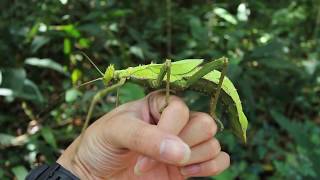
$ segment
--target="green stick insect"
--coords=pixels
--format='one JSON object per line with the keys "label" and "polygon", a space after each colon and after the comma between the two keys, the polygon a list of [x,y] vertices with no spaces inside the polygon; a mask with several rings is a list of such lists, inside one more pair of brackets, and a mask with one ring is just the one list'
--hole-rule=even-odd
{"label": "green stick insect", "polygon": [[[211,97],[210,106],[210,114],[218,123],[222,131],[223,125],[217,117],[216,118],[215,111],[219,96],[221,96],[223,103],[227,105],[227,112],[231,121],[231,128],[235,135],[245,143],[246,143],[246,133],[248,122],[243,110],[239,96],[232,82],[225,76],[228,63],[228,59],[224,57],[204,64],[203,59],[187,59],[174,62],[167,60],[162,64],[155,64],[141,65],[136,67],[132,67],[122,70],[115,70],[114,65],[109,65],[104,74],[95,64],[94,64],[86,54],[82,53],[100,73],[102,77],[99,78],[86,83],[85,84],[93,82],[93,81],[102,80],[106,86],[106,88],[97,92],[92,101],[82,130],[82,134],[87,128],[95,106],[102,97],[113,91],[117,91],[117,96],[116,105],[118,105],[119,99],[119,88],[128,81],[142,85],[144,87],[148,87],[153,89],[157,89],[165,87],[166,95],[164,108],[168,105],[169,101],[170,90],[178,91],[191,90],[207,94]],[[220,73],[217,69],[223,69]],[[111,82],[112,82],[112,86],[107,86]]]}

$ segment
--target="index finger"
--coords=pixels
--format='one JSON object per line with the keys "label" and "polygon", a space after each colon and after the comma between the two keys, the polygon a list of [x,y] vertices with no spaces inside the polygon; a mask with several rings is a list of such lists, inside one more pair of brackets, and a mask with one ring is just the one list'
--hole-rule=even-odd
{"label": "index finger", "polygon": [[[168,106],[167,105],[160,115],[160,110],[165,104],[165,95],[160,91],[156,91],[149,94],[146,99],[148,105],[149,113],[155,124],[157,124],[157,128],[174,135],[178,135],[186,125],[189,119],[189,110],[185,103],[177,96],[170,96]],[[135,174],[140,174],[146,172],[150,170],[157,165],[158,162],[149,158],[151,157],[140,156],[138,161],[135,166]]]}

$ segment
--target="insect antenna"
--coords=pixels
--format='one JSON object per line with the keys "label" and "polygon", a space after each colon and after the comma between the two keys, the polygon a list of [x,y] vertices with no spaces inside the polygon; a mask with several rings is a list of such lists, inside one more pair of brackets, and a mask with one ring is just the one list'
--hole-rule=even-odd
{"label": "insect antenna", "polygon": [[86,58],[95,68],[102,76],[104,76],[104,72],[103,74],[102,72],[90,58],[82,51],[76,51],[79,53],[86,57]]}
{"label": "insect antenna", "polygon": [[90,84],[97,81],[102,80],[104,79],[101,77],[100,78],[94,79],[83,83],[75,87],[77,88],[77,89],[88,84]]}

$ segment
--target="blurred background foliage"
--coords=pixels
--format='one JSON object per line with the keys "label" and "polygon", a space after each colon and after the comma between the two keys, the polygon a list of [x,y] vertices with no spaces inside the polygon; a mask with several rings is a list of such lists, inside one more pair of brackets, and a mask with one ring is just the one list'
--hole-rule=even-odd
{"label": "blurred background foliage", "polygon": [[[316,179],[320,177],[320,55],[320,0],[272,0],[266,1],[248,0],[218,1],[202,0],[153,1],[141,0],[134,1],[96,0],[36,0],[16,1],[2,0],[0,7],[0,125],[0,179],[23,179],[27,172],[38,163],[55,161],[61,152],[79,133],[92,95],[99,89],[103,87],[102,83],[95,83],[76,90],[75,86],[98,77],[98,73],[82,55],[75,53],[80,50],[85,52],[102,70],[112,62],[118,69],[153,62],[162,62],[166,58],[177,60],[187,58],[201,58],[210,59],[226,56],[230,59],[228,74],[237,87],[250,123],[248,134],[248,143],[243,146],[228,130],[219,134],[223,149],[231,154],[232,166],[220,176],[210,178],[219,180],[232,179]],[[143,97],[148,91],[142,87],[128,83],[121,91],[120,95],[122,103]],[[199,94],[187,91],[183,96],[193,110],[207,111],[207,99]],[[100,103],[95,114],[96,118],[114,107],[114,93]],[[228,117],[223,116],[223,107],[220,107],[222,120],[227,121]]]}

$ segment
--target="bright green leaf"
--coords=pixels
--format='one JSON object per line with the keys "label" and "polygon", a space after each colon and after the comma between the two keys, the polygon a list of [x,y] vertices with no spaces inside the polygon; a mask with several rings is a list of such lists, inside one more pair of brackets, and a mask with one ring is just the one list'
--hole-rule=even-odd
{"label": "bright green leaf", "polygon": [[71,25],[67,25],[63,26],[63,27],[62,29],[69,35],[75,38],[79,38],[81,35],[79,31],[78,31],[74,25],[70,24]]}
{"label": "bright green leaf", "polygon": [[75,85],[78,81],[79,80],[81,79],[82,75],[82,71],[78,69],[74,69],[72,72],[71,79],[72,79],[72,83]]}
{"label": "bright green leaf", "polygon": [[88,48],[90,45],[90,40],[85,38],[80,38],[78,42],[80,48]]}
{"label": "bright green leaf", "polygon": [[64,41],[64,54],[70,54],[71,50],[71,40],[67,38],[65,38]]}

